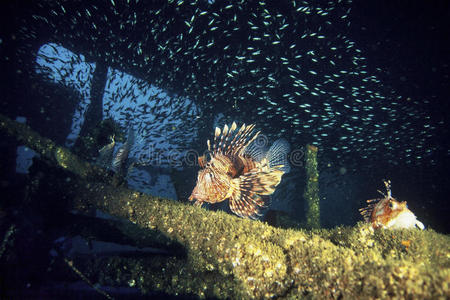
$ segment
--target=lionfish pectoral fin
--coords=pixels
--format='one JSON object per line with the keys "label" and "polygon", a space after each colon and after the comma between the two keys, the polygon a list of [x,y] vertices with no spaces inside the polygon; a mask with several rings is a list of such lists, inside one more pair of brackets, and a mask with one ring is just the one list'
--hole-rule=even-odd
{"label": "lionfish pectoral fin", "polygon": [[360,213],[363,217],[365,221],[366,222],[370,222],[370,218],[372,209],[371,207],[363,207],[365,208],[360,208],[359,211]]}
{"label": "lionfish pectoral fin", "polygon": [[201,207],[203,203],[203,201],[197,200],[196,200],[193,205],[196,206]]}
{"label": "lionfish pectoral fin", "polygon": [[370,199],[365,201],[369,204],[367,206],[359,209],[360,214],[361,214],[366,222],[370,222],[371,220],[372,213],[376,206],[380,200],[381,199]]}
{"label": "lionfish pectoral fin", "polygon": [[265,206],[265,199],[261,196],[255,193],[247,183],[244,178],[235,178],[233,183],[234,187],[229,200],[229,205],[231,210],[237,215],[243,218],[250,218],[254,219],[260,215],[259,212],[260,208]]}
{"label": "lionfish pectoral fin", "polygon": [[273,168],[268,171],[260,172],[250,172],[244,176],[244,180],[243,181],[247,186],[251,188],[251,190],[260,195],[271,195],[275,190],[276,186],[280,183],[282,175],[284,174],[284,171],[277,168]]}
{"label": "lionfish pectoral fin", "polygon": [[276,187],[279,183],[284,172],[280,170],[272,170],[269,172],[251,172],[233,180],[233,188],[229,202],[231,210],[236,214],[242,217],[247,218],[247,217],[254,218],[258,215],[260,208],[265,207],[270,198],[269,196],[274,192]]}

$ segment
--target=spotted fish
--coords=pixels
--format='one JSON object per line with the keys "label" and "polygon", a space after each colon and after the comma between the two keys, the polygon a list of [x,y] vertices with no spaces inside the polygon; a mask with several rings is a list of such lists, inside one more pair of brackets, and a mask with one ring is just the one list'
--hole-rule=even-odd
{"label": "spotted fish", "polygon": [[209,139],[207,142],[208,148],[207,155],[200,156],[198,160],[201,169],[198,174],[197,184],[189,198],[190,201],[196,200],[195,205],[201,206],[204,202],[211,203],[218,203],[228,199],[230,209],[237,215],[244,218],[256,218],[260,213],[260,208],[265,207],[276,187],[280,182],[283,174],[288,173],[290,168],[287,159],[287,155],[290,149],[289,144],[285,139],[278,139],[268,150],[265,146],[265,138],[258,139],[260,132],[253,133],[255,125],[242,125],[237,131],[237,126],[234,121],[229,128],[226,124],[223,129],[216,127],[214,141],[212,147]]}
{"label": "spotted fish", "polygon": [[390,181],[384,181],[385,186],[387,191],[386,195],[379,191],[384,197],[375,199],[367,200],[369,204],[368,206],[359,210],[366,222],[371,222],[373,229],[383,228],[388,229],[419,228],[423,230],[425,227],[416,217],[413,212],[408,209],[406,201],[400,202],[391,196],[391,190]]}

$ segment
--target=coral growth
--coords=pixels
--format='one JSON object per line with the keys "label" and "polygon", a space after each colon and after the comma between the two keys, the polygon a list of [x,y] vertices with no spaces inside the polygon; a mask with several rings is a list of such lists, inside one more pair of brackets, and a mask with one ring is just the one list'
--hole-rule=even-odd
{"label": "coral growth", "polygon": [[[373,231],[369,224],[360,223],[354,227],[341,227],[330,230],[315,230],[311,231],[275,228],[261,222],[240,219],[222,212],[214,212],[161,199],[142,196],[113,207],[103,207],[112,214],[126,216],[140,226],[159,230],[185,247],[187,259],[156,258],[152,261],[133,261],[131,268],[130,261],[116,259],[116,264],[106,263],[101,269],[104,277],[112,277],[123,283],[131,278],[142,291],[157,290],[172,294],[194,294],[201,297],[234,298],[258,298],[310,296],[320,298],[368,298],[372,297],[387,298],[397,297],[432,298],[448,295],[450,274],[450,238],[430,230]],[[132,211],[131,215],[123,215],[124,211]]]}

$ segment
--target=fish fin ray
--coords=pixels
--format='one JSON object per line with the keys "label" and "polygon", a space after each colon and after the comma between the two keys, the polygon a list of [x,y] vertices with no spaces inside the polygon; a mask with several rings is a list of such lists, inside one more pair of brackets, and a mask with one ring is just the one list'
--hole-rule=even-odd
{"label": "fish fin ray", "polygon": [[229,201],[230,209],[236,214],[245,218],[254,218],[260,213],[260,209],[266,206],[271,194],[274,192],[276,187],[279,183],[283,174],[281,170],[274,169],[269,172],[260,172],[256,170],[250,172],[244,175],[234,179],[234,188]]}
{"label": "fish fin ray", "polygon": [[375,208],[375,207],[377,204],[379,199],[371,199],[366,201],[369,203],[371,203],[367,206],[359,209],[360,214],[361,214],[366,222],[370,222],[371,220],[372,213]]}
{"label": "fish fin ray", "polygon": [[216,127],[215,132],[214,141],[212,149],[214,154],[220,153],[220,154],[237,156],[243,154],[247,146],[255,140],[259,133],[259,132],[254,134],[253,132],[255,125],[253,124],[247,125],[243,124],[236,132],[237,125],[234,121],[230,128],[226,124],[223,129]]}
{"label": "fish fin ray", "polygon": [[275,141],[272,145],[267,152],[266,157],[270,168],[277,168],[285,173],[289,173],[290,167],[288,160],[288,154],[290,151],[290,144],[286,140],[281,138]]}
{"label": "fish fin ray", "polygon": [[252,190],[246,181],[240,178],[236,178],[237,183],[235,185],[236,187],[233,192],[229,200],[229,205],[231,210],[237,215],[243,218],[250,218],[255,219],[262,214],[260,214],[260,209],[266,206],[266,199],[270,197],[259,195]]}
{"label": "fish fin ray", "polygon": [[266,144],[265,139],[256,139],[246,147],[244,151],[244,156],[248,156],[249,157],[253,160],[257,162],[260,162],[266,157],[268,149]]}

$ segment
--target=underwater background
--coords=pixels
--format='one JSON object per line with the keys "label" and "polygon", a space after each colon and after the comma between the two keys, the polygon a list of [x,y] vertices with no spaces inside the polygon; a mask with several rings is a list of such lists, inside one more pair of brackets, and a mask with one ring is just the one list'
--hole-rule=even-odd
{"label": "underwater background", "polygon": [[[285,174],[261,220],[282,227],[275,219],[282,215],[301,228],[306,222],[304,193],[306,144],[318,147],[320,227],[353,226],[363,219],[358,211],[370,199],[378,197],[385,178],[391,180],[393,197],[408,202],[409,208],[425,226],[443,234],[450,233],[450,181],[449,104],[450,4],[446,1],[353,1],[111,1],[5,1],[1,3],[0,50],[0,113],[29,126],[41,135],[69,149],[87,161],[117,173],[117,164],[124,164],[128,187],[144,193],[185,203],[196,183],[198,168],[196,158],[206,150],[206,141],[214,136],[214,128],[235,122],[255,125],[269,144],[281,137],[290,143],[290,172]],[[17,271],[15,282],[22,280],[24,286],[38,281],[39,272],[47,267],[48,261],[74,250],[83,253],[77,230],[67,225],[73,220],[59,210],[59,199],[71,194],[70,190],[32,185],[33,180],[46,173],[47,167],[32,150],[2,132],[0,175],[2,192],[0,212],[2,238],[13,223],[19,229],[14,241],[23,247],[16,257],[27,257],[23,265],[33,266],[27,271]],[[127,158],[119,157],[118,150],[125,145],[130,147]],[[207,206],[211,210],[229,210],[224,203]],[[110,148],[110,158],[101,157],[111,142],[112,136],[116,145]],[[88,288],[80,287],[80,293],[91,295]],[[8,242],[5,237],[0,258]],[[98,246],[98,252],[104,254],[105,248]],[[124,291],[124,295],[134,295],[132,291]]]}

